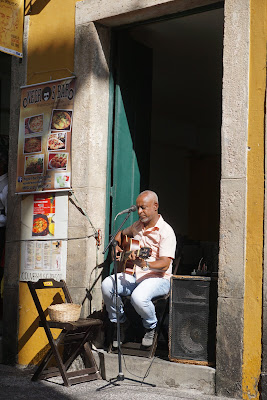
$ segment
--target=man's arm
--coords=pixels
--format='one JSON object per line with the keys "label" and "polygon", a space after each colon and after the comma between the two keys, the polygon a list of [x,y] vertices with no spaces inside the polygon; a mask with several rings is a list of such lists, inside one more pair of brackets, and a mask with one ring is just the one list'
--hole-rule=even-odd
{"label": "man's arm", "polygon": [[122,240],[122,231],[119,231],[115,237],[115,239],[118,243],[118,246],[121,246]]}
{"label": "man's arm", "polygon": [[115,240],[118,242],[118,246],[117,244],[116,249],[117,259],[118,259],[121,257],[117,254],[123,251],[122,247],[121,249],[122,239],[124,235],[126,235],[130,237],[132,237],[133,236],[131,226],[121,231],[119,231],[115,237]]}
{"label": "man's arm", "polygon": [[122,238],[125,234],[126,235],[129,237],[133,237],[131,226],[121,231],[119,231],[115,237],[115,239],[118,243],[119,246],[121,246],[122,242]]}
{"label": "man's arm", "polygon": [[[175,255],[176,242],[176,238],[174,233],[171,227],[169,227],[168,232],[161,237],[159,243],[159,257],[154,261],[149,262],[149,268],[154,269],[162,271],[167,271],[169,267],[171,262]],[[147,265],[145,260],[139,260],[139,261],[135,263],[138,264],[141,268],[145,268]]]}
{"label": "man's arm", "polygon": [[[151,269],[155,269],[163,271],[167,271],[169,267],[171,262],[171,258],[167,257],[159,257],[157,260],[149,262],[149,265]],[[147,265],[146,261],[145,260],[137,259],[136,258],[135,263],[142,268],[146,267]]]}
{"label": "man's arm", "polygon": [[127,235],[127,236],[132,238],[133,237],[134,237],[132,226],[132,225],[122,230],[122,235]]}

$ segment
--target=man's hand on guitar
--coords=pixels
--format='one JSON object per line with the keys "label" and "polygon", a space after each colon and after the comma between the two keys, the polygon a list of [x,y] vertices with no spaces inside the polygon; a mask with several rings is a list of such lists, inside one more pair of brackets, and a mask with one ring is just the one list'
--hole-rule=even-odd
{"label": "man's hand on guitar", "polygon": [[128,257],[129,260],[136,260],[139,258],[137,257],[136,256],[135,251],[132,251]]}
{"label": "man's hand on guitar", "polygon": [[136,254],[133,254],[132,257],[134,257],[129,259],[134,260],[134,264],[137,265],[142,268],[146,266],[146,264],[145,260],[136,256]]}
{"label": "man's hand on guitar", "polygon": [[124,272],[129,273],[132,275],[134,274],[136,264],[142,268],[147,265],[143,260],[149,257],[151,253],[151,249],[147,247],[141,247],[139,241],[135,239],[130,238],[126,235],[125,235],[121,244],[117,246],[118,252],[116,258],[118,262],[118,272]]}
{"label": "man's hand on guitar", "polygon": [[118,244],[116,247],[116,260],[119,261],[121,256],[121,254],[123,251]]}

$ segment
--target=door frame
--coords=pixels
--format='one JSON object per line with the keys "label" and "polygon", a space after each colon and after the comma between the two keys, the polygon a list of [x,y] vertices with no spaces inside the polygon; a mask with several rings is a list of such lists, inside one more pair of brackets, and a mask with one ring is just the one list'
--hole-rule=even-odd
{"label": "door frame", "polygon": [[[242,381],[244,319],[244,280],[246,245],[247,143],[248,127],[248,115],[250,51],[250,0],[225,0],[225,20],[223,64],[224,68],[223,85],[222,148],[220,234],[219,271],[219,286],[217,332],[216,390],[218,394],[242,398]],[[88,65],[92,64],[92,68],[96,68],[102,79],[94,79],[94,94],[101,95],[88,97],[88,102],[94,109],[103,97],[103,86],[105,93],[105,104],[101,104],[101,108],[104,112],[106,124],[105,137],[106,148],[111,139],[108,127],[112,126],[111,118],[112,114],[108,108],[112,101],[107,94],[110,88],[110,30],[131,24],[177,13],[221,2],[210,0],[155,0],[148,0],[141,2],[123,1],[123,8],[120,0],[114,4],[106,0],[100,3],[96,0],[85,0],[76,4],[75,72],[78,78],[88,73]],[[83,111],[77,103],[77,111],[74,117],[83,119]],[[95,129],[95,136],[100,133],[95,128],[95,122],[93,117],[87,129]],[[103,210],[103,227],[108,219],[108,208]],[[108,183],[109,165],[105,164],[105,178]],[[84,52],[84,42],[88,43],[88,53]],[[110,189],[105,188],[106,204]],[[235,335],[231,335],[234,326]],[[109,161],[108,148],[106,156]],[[109,114],[109,121],[105,116]]]}

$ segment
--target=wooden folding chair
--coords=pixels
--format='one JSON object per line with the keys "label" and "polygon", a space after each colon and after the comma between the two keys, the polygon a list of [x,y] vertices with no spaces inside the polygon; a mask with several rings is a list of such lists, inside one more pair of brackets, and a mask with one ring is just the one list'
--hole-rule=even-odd
{"label": "wooden folding chair", "polygon": [[[38,289],[45,290],[58,288],[62,289],[67,303],[72,303],[71,297],[65,282],[61,280],[60,282],[50,279],[41,279],[37,282],[27,282],[30,291],[40,318],[39,326],[43,327],[49,342],[50,348],[42,360],[32,378],[33,381],[41,379],[53,377],[61,375],[65,386],[69,386],[74,384],[97,379],[101,379],[89,342],[89,337],[94,326],[100,326],[103,322],[98,319],[80,319],[74,322],[56,322],[46,319],[47,311],[42,309],[38,294]],[[79,355],[83,355],[86,368],[69,372],[67,370],[73,362]],[[70,344],[70,351],[65,360],[62,360],[66,354],[59,351],[59,346],[62,344],[66,345]],[[53,327],[62,330],[57,339],[54,339],[51,330]],[[48,364],[53,356],[56,361],[57,367],[53,367],[47,368]]]}

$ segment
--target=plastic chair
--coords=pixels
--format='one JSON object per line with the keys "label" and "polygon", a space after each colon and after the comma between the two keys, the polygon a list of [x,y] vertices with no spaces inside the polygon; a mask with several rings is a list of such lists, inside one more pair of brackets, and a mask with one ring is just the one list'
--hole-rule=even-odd
{"label": "plastic chair", "polygon": [[[85,319],[81,318],[77,321],[61,322],[57,322],[46,319],[47,312],[42,309],[38,294],[38,290],[47,290],[57,288],[62,288],[67,303],[72,303],[71,297],[65,282],[62,280],[59,282],[52,279],[41,279],[36,282],[27,282],[27,283],[40,318],[39,326],[43,327],[49,342],[50,348],[42,360],[32,378],[33,381],[57,376],[61,375],[65,386],[69,386],[74,384],[97,379],[101,379],[89,342],[89,337],[92,332],[93,327],[102,325],[102,320],[90,318]],[[83,355],[86,368],[68,372],[68,368],[79,355]],[[66,344],[71,344],[69,353],[65,360],[62,359],[66,354],[62,353],[59,349],[60,344],[64,344],[64,349]],[[53,327],[62,330],[57,339],[54,339],[51,330]],[[57,367],[53,367],[47,368],[48,364],[53,357],[56,361]]]}

